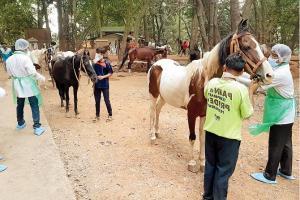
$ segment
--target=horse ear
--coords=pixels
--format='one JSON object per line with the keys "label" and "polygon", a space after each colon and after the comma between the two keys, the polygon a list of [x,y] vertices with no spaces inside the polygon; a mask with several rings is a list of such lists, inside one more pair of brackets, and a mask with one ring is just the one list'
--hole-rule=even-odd
{"label": "horse ear", "polygon": [[237,33],[239,34],[240,33],[249,31],[248,30],[248,21],[247,23],[248,19],[242,19],[239,24],[238,27]]}

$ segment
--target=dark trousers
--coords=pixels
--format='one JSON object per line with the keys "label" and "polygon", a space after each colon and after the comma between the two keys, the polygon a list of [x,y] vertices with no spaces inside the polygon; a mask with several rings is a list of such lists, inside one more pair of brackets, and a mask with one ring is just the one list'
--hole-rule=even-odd
{"label": "dark trousers", "polygon": [[100,104],[101,96],[101,92],[103,93],[104,99],[109,116],[112,116],[112,110],[109,98],[109,88],[104,88],[106,89],[100,88],[94,88],[94,94],[96,110],[96,116],[99,117],[100,115]]}
{"label": "dark trousers", "polygon": [[271,126],[269,134],[269,143],[268,156],[268,160],[264,175],[267,179],[272,180],[274,181],[276,178],[277,170],[280,162],[280,171],[284,174],[290,176],[292,172],[292,129],[293,123],[290,124],[276,125]]}
{"label": "dark trousers", "polygon": [[[28,98],[30,105],[32,113],[33,123],[34,121],[33,128],[38,128],[41,126],[40,121],[40,115],[38,101],[37,97],[33,96],[32,97],[28,97]],[[17,121],[20,126],[24,124],[25,123],[24,116],[24,108],[25,98],[18,98],[17,96],[17,106],[16,110],[17,114]]]}
{"label": "dark trousers", "polygon": [[228,185],[228,181],[230,177],[233,173],[235,169],[236,164],[238,157],[240,141],[221,137],[207,131],[206,130],[205,149],[205,154],[206,160],[205,164],[204,181],[204,190],[203,199],[216,200],[225,200],[227,197]]}

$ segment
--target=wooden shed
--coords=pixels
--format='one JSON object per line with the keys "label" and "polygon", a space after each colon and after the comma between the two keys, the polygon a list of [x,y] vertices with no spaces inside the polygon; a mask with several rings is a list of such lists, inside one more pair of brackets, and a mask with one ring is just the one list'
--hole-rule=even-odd
{"label": "wooden shed", "polygon": [[29,28],[25,30],[25,39],[29,40],[29,39],[33,38],[37,40],[38,47],[39,49],[47,46],[50,45],[51,41],[51,34],[49,29],[43,28]]}

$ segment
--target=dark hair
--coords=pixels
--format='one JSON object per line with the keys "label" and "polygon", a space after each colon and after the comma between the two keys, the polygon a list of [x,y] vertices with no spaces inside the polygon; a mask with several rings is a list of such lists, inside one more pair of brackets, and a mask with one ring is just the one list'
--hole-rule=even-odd
{"label": "dark hair", "polygon": [[239,72],[240,72],[244,69],[245,63],[246,63],[242,57],[239,53],[234,53],[230,55],[226,58],[225,63],[227,67]]}
{"label": "dark hair", "polygon": [[200,59],[200,52],[195,50],[191,50],[189,56],[190,54],[189,60],[190,58],[190,62],[194,61],[192,60],[196,60]]}
{"label": "dark hair", "polygon": [[102,53],[103,49],[104,48],[99,47],[97,48],[96,49],[96,53]]}

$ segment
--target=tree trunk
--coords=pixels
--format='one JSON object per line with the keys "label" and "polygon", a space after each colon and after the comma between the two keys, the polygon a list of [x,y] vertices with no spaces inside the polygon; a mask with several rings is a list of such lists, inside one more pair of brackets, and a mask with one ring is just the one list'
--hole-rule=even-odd
{"label": "tree trunk", "polygon": [[288,44],[292,50],[296,48],[297,46],[299,49],[299,17],[298,15],[298,20],[295,21],[295,27],[292,38],[291,39]]}
{"label": "tree trunk", "polygon": [[43,0],[38,0],[36,1],[37,5],[37,12],[38,16],[37,23],[38,28],[42,28],[43,26],[43,15],[41,1]]}
{"label": "tree trunk", "polygon": [[214,35],[213,39],[214,37],[214,41],[213,45],[215,45],[220,42],[221,38],[218,25],[218,15],[217,2],[215,2],[214,16],[213,21]]}
{"label": "tree trunk", "polygon": [[198,30],[198,23],[199,25],[196,12],[196,8],[194,6],[193,13],[192,23],[191,32],[190,47],[192,49],[194,49],[195,46],[198,46],[198,35],[199,37]]}
{"label": "tree trunk", "polygon": [[61,51],[65,51],[66,49],[66,40],[64,36],[63,21],[63,9],[62,5],[63,1],[62,3],[63,0],[57,0],[57,6],[58,22],[58,32],[59,44],[59,48]]}
{"label": "tree trunk", "polygon": [[250,17],[251,11],[254,1],[255,0],[246,0],[243,6],[242,13],[242,14],[243,19],[249,19]]}
{"label": "tree trunk", "polygon": [[237,27],[240,20],[240,15],[239,0],[230,0],[230,9],[231,25],[231,31],[234,32],[237,30]]}
{"label": "tree trunk", "polygon": [[260,22],[261,26],[260,33],[261,31],[261,37],[259,42],[265,44],[266,42],[266,38],[265,34],[267,34],[265,30],[265,25],[266,19],[265,12],[266,8],[265,10],[266,4],[265,6],[265,1],[261,1],[261,18]]}
{"label": "tree trunk", "polygon": [[149,42],[149,38],[148,25],[148,21],[146,15],[144,15],[143,18],[143,27],[144,31],[143,32],[145,40],[145,41]]}
{"label": "tree trunk", "polygon": [[202,0],[194,0],[196,4],[196,10],[200,31],[201,36],[204,50],[207,51],[210,49],[210,45],[209,44],[207,35],[205,27],[205,13],[203,5]]}
{"label": "tree trunk", "polygon": [[48,4],[46,4],[46,0],[41,0],[42,2],[42,7],[43,15],[45,18],[46,28],[50,31],[49,21],[48,16],[47,10]]}

